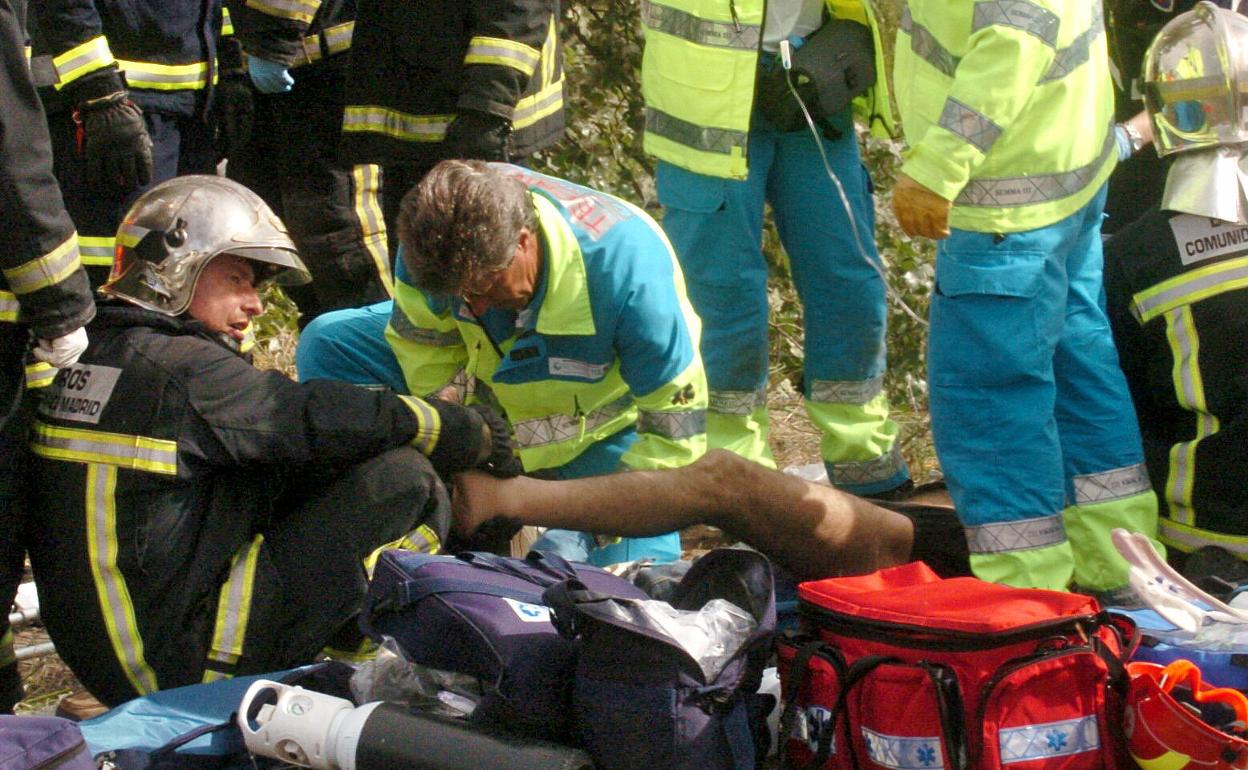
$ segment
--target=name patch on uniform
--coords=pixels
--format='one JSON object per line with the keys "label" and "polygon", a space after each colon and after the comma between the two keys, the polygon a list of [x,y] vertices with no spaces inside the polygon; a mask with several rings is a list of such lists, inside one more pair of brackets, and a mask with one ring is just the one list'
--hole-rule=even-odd
{"label": "name patch on uniform", "polygon": [[1224,222],[1220,220],[1188,214],[1184,214],[1172,218],[1169,223],[1175,238],[1182,263],[1187,265],[1217,257],[1245,252],[1248,252],[1248,225]]}
{"label": "name patch on uniform", "polygon": [[607,369],[607,364],[594,364],[574,359],[551,357],[549,361],[549,371],[551,375],[558,375],[574,377],[590,380],[597,380],[603,377]]}
{"label": "name patch on uniform", "polygon": [[42,396],[39,408],[40,414],[57,419],[97,424],[104,409],[110,399],[121,372],[120,368],[97,365],[77,365],[60,369],[52,384]]}

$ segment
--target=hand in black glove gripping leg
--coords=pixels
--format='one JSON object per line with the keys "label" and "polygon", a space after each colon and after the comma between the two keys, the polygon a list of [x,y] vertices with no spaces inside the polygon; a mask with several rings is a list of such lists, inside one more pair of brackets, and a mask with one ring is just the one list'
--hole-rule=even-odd
{"label": "hand in black glove gripping leg", "polygon": [[492,161],[508,161],[506,146],[508,137],[511,131],[511,123],[507,119],[493,114],[471,110],[462,110],[448,126],[444,141],[446,157]]}
{"label": "hand in black glove gripping leg", "polygon": [[73,115],[78,131],[79,151],[85,162],[85,182],[93,188],[115,186],[126,191],[150,183],[153,168],[152,145],[140,108],[131,101],[118,70],[106,69],[73,82],[64,89],[75,105]]}
{"label": "hand in black glove gripping leg", "polygon": [[434,398],[424,400],[437,411],[441,424],[437,443],[430,455],[431,461],[440,474],[445,475],[476,469],[482,470],[496,476],[506,477],[517,476],[524,470],[514,452],[509,425],[498,413],[483,404],[468,407]]}

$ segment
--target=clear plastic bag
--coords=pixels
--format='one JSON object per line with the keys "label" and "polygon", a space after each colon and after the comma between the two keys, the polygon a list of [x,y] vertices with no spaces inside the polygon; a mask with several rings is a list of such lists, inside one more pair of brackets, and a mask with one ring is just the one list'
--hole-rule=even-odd
{"label": "clear plastic bag", "polygon": [[482,697],[482,691],[478,680],[470,675],[433,669],[409,661],[403,655],[394,639],[386,635],[374,659],[360,665],[350,681],[352,696],[357,704],[381,701],[405,704],[418,711],[459,718],[470,716]]}
{"label": "clear plastic bag", "polygon": [[699,665],[707,682],[713,680],[724,666],[748,639],[757,627],[757,622],[749,613],[727,600],[718,598],[708,601],[699,611],[679,610],[666,602],[654,600],[636,602],[652,625],[663,632],[682,647]]}

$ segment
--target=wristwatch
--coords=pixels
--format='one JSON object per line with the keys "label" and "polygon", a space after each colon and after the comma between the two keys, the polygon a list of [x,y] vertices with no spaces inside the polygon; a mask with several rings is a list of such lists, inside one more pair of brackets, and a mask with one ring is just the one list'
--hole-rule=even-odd
{"label": "wristwatch", "polygon": [[1131,148],[1133,154],[1139,151],[1143,148],[1145,142],[1141,133],[1134,125],[1129,122],[1123,122],[1118,124],[1129,140]]}

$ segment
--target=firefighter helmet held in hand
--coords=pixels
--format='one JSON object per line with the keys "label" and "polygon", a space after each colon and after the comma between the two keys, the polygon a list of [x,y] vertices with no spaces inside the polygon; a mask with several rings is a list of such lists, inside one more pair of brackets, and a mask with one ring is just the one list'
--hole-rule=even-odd
{"label": "firefighter helmet held in hand", "polygon": [[1162,28],[1146,53],[1143,73],[1145,105],[1153,124],[1157,151],[1161,156],[1184,151],[1248,142],[1248,130],[1244,111],[1248,106],[1248,19],[1233,11],[1223,9],[1206,0],[1197,4],[1194,9],[1176,17]]}
{"label": "firefighter helmet held in hand", "polygon": [[164,181],[139,197],[126,214],[117,232],[114,264],[108,281],[100,288],[100,292],[167,315],[179,315],[188,309],[203,266],[220,254],[232,254],[251,261],[259,284],[270,280],[286,286],[307,283],[311,278],[282,222],[259,196],[237,182],[219,176],[187,175]]}

